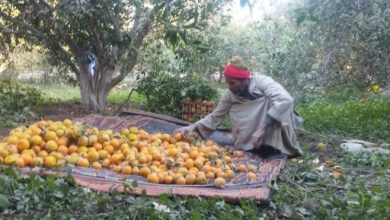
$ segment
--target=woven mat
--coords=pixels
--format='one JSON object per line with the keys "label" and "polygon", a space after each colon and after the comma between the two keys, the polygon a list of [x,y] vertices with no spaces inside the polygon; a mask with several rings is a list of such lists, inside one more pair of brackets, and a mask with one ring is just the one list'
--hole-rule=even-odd
{"label": "woven mat", "polygon": [[[63,176],[70,172],[78,185],[102,192],[110,192],[114,190],[139,195],[157,196],[164,193],[185,196],[196,196],[209,197],[218,196],[230,201],[237,201],[244,198],[251,198],[259,200],[269,200],[270,185],[284,166],[285,162],[286,156],[282,155],[278,155],[266,160],[250,153],[244,153],[243,157],[232,159],[235,165],[243,163],[247,165],[251,164],[255,166],[257,179],[249,182],[246,177],[246,173],[241,173],[231,180],[227,182],[224,188],[220,189],[215,188],[213,180],[209,180],[208,184],[204,185],[182,185],[156,184],[148,183],[144,177],[132,175],[128,176],[124,176],[105,169],[98,170],[90,168],[72,167],[66,169],[50,170],[43,168],[25,168],[24,171],[37,173],[45,175],[54,174]],[[129,127],[134,126],[139,127],[151,133],[159,132],[172,133],[177,128],[183,126],[186,122],[172,118],[144,112],[131,113],[127,112],[125,116],[110,116],[92,115],[82,118],[75,119],[75,121],[81,122],[87,125],[96,127],[100,129],[112,129],[117,131],[124,127]],[[211,138],[221,145],[226,145],[229,141],[229,133],[226,131],[216,131]],[[130,189],[127,186],[131,185],[136,181],[138,186]]]}

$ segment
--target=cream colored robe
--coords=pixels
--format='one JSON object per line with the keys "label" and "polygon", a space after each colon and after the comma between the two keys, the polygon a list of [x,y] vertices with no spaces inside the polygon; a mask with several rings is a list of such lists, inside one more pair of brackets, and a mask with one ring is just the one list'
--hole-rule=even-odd
{"label": "cream colored robe", "polygon": [[279,123],[275,123],[269,128],[264,140],[263,144],[268,145],[280,150],[283,154],[294,155],[302,153],[296,138],[295,129],[302,125],[303,120],[293,112],[294,106],[294,100],[286,90],[278,83],[271,78],[263,75],[257,75],[250,78],[249,92],[256,95],[257,99],[253,100],[243,100],[239,97],[235,95],[227,88],[214,111],[202,119],[193,124],[202,137],[206,138],[212,134],[223,120],[225,115],[228,114],[230,121],[231,128],[233,136],[233,143],[235,148],[245,150],[250,150],[254,148],[250,142],[252,134],[262,126],[263,127],[267,114]]}

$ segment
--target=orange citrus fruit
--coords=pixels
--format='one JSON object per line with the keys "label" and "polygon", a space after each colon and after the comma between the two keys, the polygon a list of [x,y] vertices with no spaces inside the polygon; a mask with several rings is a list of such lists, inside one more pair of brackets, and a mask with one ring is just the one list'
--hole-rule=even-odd
{"label": "orange citrus fruit", "polygon": [[218,177],[217,179],[216,177],[214,184],[216,188],[220,188],[224,187],[225,183],[225,179],[220,177]]}
{"label": "orange citrus fruit", "polygon": [[185,180],[186,178],[186,184],[194,184],[196,180],[196,176],[192,173],[189,173],[187,174]]}
{"label": "orange citrus fruit", "polygon": [[15,166],[21,168],[25,167],[25,163],[23,159],[24,158],[19,157],[15,159]]}
{"label": "orange citrus fruit", "polygon": [[102,167],[102,165],[98,162],[96,161],[92,163],[92,167],[94,167],[96,169],[101,169]]}
{"label": "orange citrus fruit", "polygon": [[26,153],[23,153],[21,156],[22,160],[24,161],[24,165],[25,165],[27,166],[31,164],[33,158],[30,154]]}
{"label": "orange citrus fruit", "polygon": [[139,171],[139,172],[142,176],[147,177],[151,172],[150,168],[146,167],[142,167]]}
{"label": "orange citrus fruit", "polygon": [[127,175],[131,175],[132,173],[132,167],[129,165],[127,165],[123,167],[122,170],[122,174]]}
{"label": "orange citrus fruit", "polygon": [[57,152],[58,152],[64,155],[67,155],[68,153],[68,148],[64,145],[60,145],[59,147],[58,145]]}
{"label": "orange citrus fruit", "polygon": [[50,140],[46,142],[45,148],[48,152],[52,152],[57,150],[58,145],[57,144],[54,140]]}
{"label": "orange citrus fruit", "polygon": [[256,180],[256,174],[253,172],[248,172],[247,174],[247,178],[251,181]]}
{"label": "orange citrus fruit", "polygon": [[14,164],[16,159],[14,155],[9,155],[5,157],[3,163],[6,165],[12,165]]}
{"label": "orange citrus fruit", "polygon": [[186,185],[186,179],[182,176],[180,177],[178,177],[175,182],[177,183],[175,184],[182,185]]}
{"label": "orange citrus fruit", "polygon": [[52,140],[56,140],[57,138],[57,134],[53,131],[46,131],[46,133],[44,135],[44,140],[47,141]]}
{"label": "orange citrus fruit", "polygon": [[30,143],[29,142],[26,138],[22,138],[21,140],[20,138],[17,144],[18,151],[21,153],[22,152],[30,147]]}
{"label": "orange citrus fruit", "polygon": [[83,158],[79,158],[77,161],[77,166],[82,167],[88,167],[89,165],[89,161],[87,159]]}
{"label": "orange citrus fruit", "polygon": [[33,157],[31,162],[31,166],[42,166],[44,162],[43,158],[41,157],[35,156],[37,157]]}
{"label": "orange citrus fruit", "polygon": [[[89,150],[87,154],[87,156],[88,160],[93,162],[98,160],[99,158],[99,153],[95,150]],[[92,149],[94,149],[93,147]]]}
{"label": "orange citrus fruit", "polygon": [[47,156],[44,158],[44,165],[47,167],[54,167],[56,165],[57,159],[53,156],[49,156],[51,155]]}
{"label": "orange citrus fruit", "polygon": [[43,141],[42,137],[39,135],[34,135],[33,137],[32,135],[31,141],[30,139],[32,145],[37,145],[37,146],[41,145],[41,144]]}
{"label": "orange citrus fruit", "polygon": [[147,181],[151,183],[155,183],[157,184],[159,183],[159,179],[157,173],[154,172],[148,175],[147,176]]}

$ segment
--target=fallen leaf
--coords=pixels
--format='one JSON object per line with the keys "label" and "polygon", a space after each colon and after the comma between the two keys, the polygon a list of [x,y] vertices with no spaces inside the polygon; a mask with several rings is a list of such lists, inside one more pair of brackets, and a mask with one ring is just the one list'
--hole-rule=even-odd
{"label": "fallen leaf", "polygon": [[335,171],[333,173],[332,171],[329,175],[337,179],[341,177],[342,176],[341,172]]}
{"label": "fallen leaf", "polygon": [[336,165],[336,162],[333,160],[327,159],[329,160],[325,160],[325,162],[328,166],[332,166]]}
{"label": "fallen leaf", "polygon": [[333,168],[333,170],[337,170],[338,171],[342,169],[343,168],[339,165],[335,165],[331,168]]}
{"label": "fallen leaf", "polygon": [[151,203],[154,205],[154,209],[158,211],[169,213],[172,211],[165,205],[161,204],[160,204],[156,202]]}
{"label": "fallen leaf", "polygon": [[324,165],[322,165],[318,167],[317,166],[316,170],[323,171],[324,169]]}

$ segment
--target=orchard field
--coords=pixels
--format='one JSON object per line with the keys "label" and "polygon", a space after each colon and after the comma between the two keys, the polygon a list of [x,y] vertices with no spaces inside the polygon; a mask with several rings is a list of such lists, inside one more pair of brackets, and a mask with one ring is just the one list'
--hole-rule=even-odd
{"label": "orchard field", "polygon": [[[0,3],[0,159],[0,219],[280,219],[389,219],[390,209],[390,87],[390,4],[385,0],[362,1],[333,0],[324,2],[315,0],[283,1],[238,1],[221,1],[217,0],[152,2],[147,6],[138,1],[109,0],[94,4],[90,1],[22,1],[18,3],[8,0]],[[22,173],[18,168],[29,160],[28,156],[6,157],[10,153],[24,150],[25,145],[20,144],[20,149],[8,148],[4,154],[2,142],[13,141],[9,137],[16,132],[29,130],[29,143],[41,143],[39,138],[32,139],[37,123],[61,135],[60,128],[70,128],[70,120],[94,114],[110,116],[118,114],[121,110],[138,109],[175,117],[181,117],[181,101],[187,97],[218,101],[225,86],[219,70],[234,55],[240,55],[255,74],[261,73],[272,77],[286,87],[295,99],[296,109],[304,119],[304,127],[298,131],[298,139],[303,150],[303,156],[289,159],[271,188],[270,201],[265,203],[254,200],[243,200],[234,203],[225,201],[221,198],[186,197],[163,195],[158,197],[136,196],[118,192],[104,193],[77,186],[72,176],[58,177]],[[42,151],[54,152],[50,160],[33,161],[39,165],[57,165],[60,150],[69,152],[71,143],[60,149],[58,143],[49,143]],[[382,149],[382,151],[347,152],[339,146],[352,139],[361,143],[368,149]],[[178,141],[181,137],[155,136],[131,129],[122,131],[131,143],[135,136],[150,135],[151,139]],[[234,23],[235,17],[224,9],[231,4],[251,16],[239,18],[246,23]],[[185,143],[190,161],[185,165],[188,170],[205,161],[195,160],[200,152],[193,153]],[[206,152],[224,152],[223,163],[229,163],[230,152],[214,147],[210,141]],[[85,153],[88,160],[75,165],[104,166],[93,162],[97,155]],[[168,156],[178,153],[169,145],[164,150]],[[93,145],[81,141],[79,135],[73,145]],[[50,142],[51,136],[40,132],[42,140]],[[159,154],[143,157],[142,161],[154,160]],[[93,148],[110,151],[97,143]],[[147,176],[151,170],[143,170],[141,175]],[[221,127],[229,127],[229,121],[224,121]],[[202,181],[192,177],[183,181]],[[151,182],[163,177],[151,176]],[[72,163],[70,156],[63,164]],[[77,128],[79,132],[90,132]]]}

